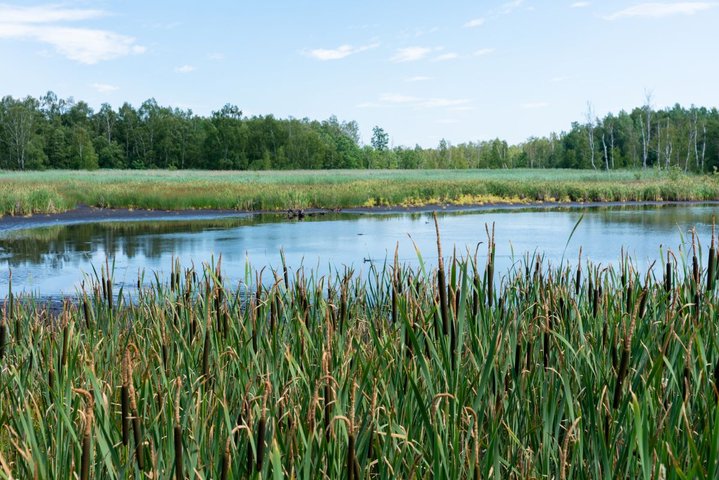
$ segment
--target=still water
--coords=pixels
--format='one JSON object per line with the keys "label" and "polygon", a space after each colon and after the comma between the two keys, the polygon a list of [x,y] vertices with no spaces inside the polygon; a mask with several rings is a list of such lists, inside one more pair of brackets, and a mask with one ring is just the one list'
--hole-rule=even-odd
{"label": "still water", "polygon": [[[14,230],[0,229],[0,298],[7,293],[9,270],[12,270],[13,290],[49,297],[74,294],[84,278],[109,260],[114,266],[115,286],[135,286],[139,272],[145,271],[145,282],[153,281],[155,271],[163,278],[169,272],[173,257],[179,258],[184,266],[199,265],[222,256],[223,276],[233,283],[244,281],[247,264],[254,268],[281,268],[280,250],[284,251],[288,266],[293,270],[302,267],[323,273],[348,266],[360,272],[392,258],[397,243],[401,262],[416,266],[418,262],[415,244],[427,264],[437,264],[434,226],[430,212],[406,214],[333,214],[292,221],[277,215],[241,216],[217,219],[89,223]],[[575,264],[581,245],[584,259],[603,264],[616,264],[623,250],[634,258],[638,268],[645,269],[660,256],[660,250],[686,248],[691,243],[689,231],[695,227],[700,239],[709,242],[712,220],[719,209],[716,204],[640,207],[502,210],[463,211],[440,214],[439,221],[445,254],[450,255],[454,247],[462,256],[479,245],[479,258],[486,254],[485,225],[495,223],[497,273],[507,272],[525,253],[540,253],[555,266],[563,261]]]}

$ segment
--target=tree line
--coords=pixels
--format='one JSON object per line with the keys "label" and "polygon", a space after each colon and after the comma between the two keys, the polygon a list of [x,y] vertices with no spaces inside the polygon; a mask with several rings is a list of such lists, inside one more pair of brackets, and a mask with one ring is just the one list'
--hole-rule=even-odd
{"label": "tree line", "polygon": [[271,115],[246,117],[238,106],[228,104],[207,116],[196,115],[190,110],[161,106],[151,98],[136,108],[126,102],[116,110],[104,103],[96,112],[85,102],[58,98],[52,91],[39,98],[27,97],[23,99],[6,96],[0,102],[0,168],[25,170],[54,168],[71,169],[126,168],[264,170],[268,169],[443,168],[577,168],[581,169],[658,168],[702,172],[710,172],[719,168],[719,113],[716,108],[676,106],[654,110],[648,97],[644,106],[598,118],[589,104],[585,121],[571,123],[571,130],[542,137],[532,137],[518,144],[511,144],[501,139],[453,144],[443,139],[435,148],[390,147],[389,134],[379,126],[374,127],[370,144],[362,145],[357,121],[340,121],[333,116],[324,121],[291,118],[279,119]]}

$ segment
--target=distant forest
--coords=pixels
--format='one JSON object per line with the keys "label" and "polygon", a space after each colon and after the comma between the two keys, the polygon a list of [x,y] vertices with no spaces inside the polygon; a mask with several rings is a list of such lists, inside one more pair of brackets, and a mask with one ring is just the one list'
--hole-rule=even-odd
{"label": "distant forest", "polygon": [[715,109],[676,106],[660,110],[652,109],[649,97],[646,105],[600,118],[594,117],[590,105],[584,121],[571,123],[571,130],[511,145],[501,139],[452,144],[442,139],[435,148],[390,147],[388,134],[380,127],[374,127],[370,146],[361,144],[357,121],[339,121],[335,116],[323,121],[305,119],[277,119],[273,115],[245,117],[239,107],[228,104],[206,117],[195,115],[192,111],[158,105],[154,99],[146,100],[138,109],[127,103],[116,110],[106,103],[96,112],[86,102],[59,98],[49,91],[44,97],[16,99],[6,95],[0,103],[0,169],[36,169],[156,168],[163,169],[319,169],[392,168],[415,169],[438,168],[456,169],[473,168],[548,168],[611,169],[653,167],[699,172],[712,172],[719,168],[719,112]]}

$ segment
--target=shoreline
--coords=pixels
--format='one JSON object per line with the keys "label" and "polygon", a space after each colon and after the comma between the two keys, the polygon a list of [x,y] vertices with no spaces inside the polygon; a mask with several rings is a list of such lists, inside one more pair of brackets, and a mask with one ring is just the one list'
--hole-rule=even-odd
{"label": "shoreline", "polygon": [[[183,210],[152,210],[117,208],[102,208],[82,205],[66,212],[47,214],[37,214],[26,216],[13,216],[7,215],[0,217],[0,231],[13,231],[36,228],[105,222],[174,221],[211,220],[229,218],[243,218],[261,215],[285,215],[290,220],[299,210],[233,210],[211,209]],[[508,211],[528,209],[571,209],[594,208],[645,207],[707,205],[719,205],[719,200],[692,200],[690,201],[633,201],[585,202],[529,202],[525,203],[497,202],[465,205],[459,204],[434,204],[419,206],[387,206],[340,208],[333,209],[313,208],[301,210],[304,216],[313,217],[334,214],[382,215],[440,212],[463,212]]]}

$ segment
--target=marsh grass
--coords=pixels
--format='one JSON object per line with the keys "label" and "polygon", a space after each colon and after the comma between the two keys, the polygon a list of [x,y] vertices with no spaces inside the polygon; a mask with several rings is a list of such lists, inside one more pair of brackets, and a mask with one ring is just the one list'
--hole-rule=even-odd
{"label": "marsh grass", "polygon": [[[441,271],[420,261],[417,270],[396,263],[373,267],[363,278],[348,270],[322,277],[303,271],[271,272],[275,282],[263,282],[261,272],[248,272],[242,286],[224,284],[219,262],[193,270],[174,261],[170,278],[141,289],[131,303],[111,293],[112,267],[102,268],[86,291],[87,307],[68,301],[59,313],[48,312],[40,303],[24,297],[3,309],[5,348],[0,367],[0,478],[180,478],[187,474],[201,478],[661,478],[717,478],[719,462],[719,343],[716,282],[701,281],[711,272],[697,242],[696,250],[667,256],[660,270],[672,280],[637,273],[625,256],[617,270],[584,262],[585,282],[577,274],[577,266],[551,267],[539,256],[528,256],[490,285],[488,271],[472,255],[446,257]],[[693,273],[694,252],[703,277]],[[488,229],[488,249],[493,250],[492,231]]]}
{"label": "marsh grass", "polygon": [[166,171],[132,171],[114,170],[90,172],[82,171],[0,172],[0,215],[21,215],[62,212],[83,205],[105,208],[155,209],[160,210],[213,209],[252,211],[274,211],[307,208],[342,208],[388,206],[416,206],[451,203],[463,205],[502,202],[516,203],[569,201],[575,202],[719,200],[719,178],[713,175],[669,174],[659,171],[641,171],[592,172],[577,170],[393,170],[347,171],[343,170],[250,172]]}

